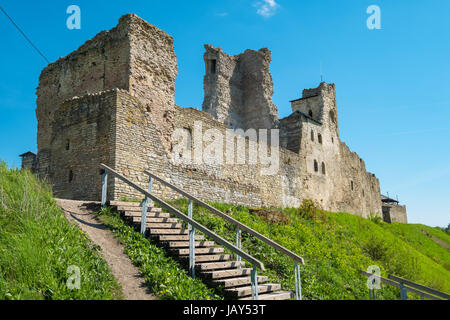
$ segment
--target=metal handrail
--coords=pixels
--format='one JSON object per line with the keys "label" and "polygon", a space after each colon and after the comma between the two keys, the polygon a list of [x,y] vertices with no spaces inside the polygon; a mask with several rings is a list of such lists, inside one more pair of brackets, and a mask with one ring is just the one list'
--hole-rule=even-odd
{"label": "metal handrail", "polygon": [[411,287],[415,289],[420,290],[438,297],[448,300],[450,300],[450,295],[432,288],[413,282],[409,280],[392,275],[389,275],[388,278],[401,284]]}
{"label": "metal handrail", "polygon": [[[197,229],[201,232],[211,237],[218,243],[222,245],[237,254],[238,254],[253,265],[258,267],[262,270],[265,270],[263,263],[258,260],[230,243],[215,233],[173,207],[149,192],[143,189],[125,177],[114,170],[103,164],[100,164],[100,168],[105,170],[103,181],[107,180],[107,176],[104,176],[109,172],[115,177],[121,180],[141,193],[152,200],[158,202],[162,208],[166,209],[168,212],[173,214],[185,222]],[[103,187],[104,193],[102,193],[102,206],[106,205],[106,187]]]}
{"label": "metal handrail", "polygon": [[259,239],[273,248],[285,254],[294,260],[295,283],[296,287],[296,299],[302,300],[301,289],[300,266],[297,264],[305,265],[304,259],[286,248],[243,224],[237,220],[224,213],[201,200],[150,172],[144,169],[144,173],[155,179],[186,197],[189,199],[189,202],[193,201],[236,226],[236,247],[240,247],[241,231],[245,231]]}
{"label": "metal handrail", "polygon": [[186,197],[190,199],[224,219],[233,224],[237,227],[242,231],[246,231],[267,244],[272,247],[282,252],[303,265],[305,264],[304,259],[286,248],[282,246],[270,239],[243,224],[237,220],[224,213],[201,200],[195,197],[157,176],[145,170],[144,173],[152,177]]}
{"label": "metal handrail", "polygon": [[[361,274],[367,277],[373,277],[379,279],[381,282],[400,288],[401,292],[401,297],[403,300],[407,300],[407,291],[412,292],[424,298],[424,297],[428,298],[432,300],[442,300],[449,299],[450,296],[446,294],[431,288],[426,287],[408,280],[391,275],[388,275],[388,279],[378,275],[366,272],[367,271],[360,270]],[[428,291],[428,293],[423,291]]]}

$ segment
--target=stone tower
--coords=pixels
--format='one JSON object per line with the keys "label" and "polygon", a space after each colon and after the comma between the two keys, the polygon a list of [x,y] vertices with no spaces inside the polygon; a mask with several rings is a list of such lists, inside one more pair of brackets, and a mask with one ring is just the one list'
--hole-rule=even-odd
{"label": "stone tower", "polygon": [[323,82],[316,88],[308,89],[304,89],[301,98],[296,100],[291,101],[292,112],[299,111],[324,125],[337,137],[339,137],[338,121],[337,116],[336,93],[334,84],[328,84]]}
{"label": "stone tower", "polygon": [[[37,107],[36,112],[38,124],[37,142],[38,146],[36,173],[48,178],[59,195],[74,198],[95,199],[94,194],[98,194],[98,164],[102,162],[112,164],[117,163],[117,150],[120,139],[128,130],[119,126],[148,119],[157,134],[163,149],[170,150],[170,137],[173,130],[172,118],[175,111],[175,82],[178,68],[172,37],[163,31],[132,14],[128,14],[121,17],[117,26],[110,30],[101,32],[70,54],[48,65],[41,73],[37,90]],[[118,92],[125,92],[142,103],[139,110],[132,106],[120,111],[116,106],[121,103]],[[119,122],[120,112],[130,112],[126,121]]]}
{"label": "stone tower", "polygon": [[278,111],[272,100],[273,90],[273,83],[269,68],[271,60],[271,52],[265,48],[256,51],[248,49],[243,53],[235,56],[231,56],[223,52],[221,48],[217,48],[210,45],[205,45],[206,51],[204,55],[205,66],[203,111],[208,112],[218,121],[233,129],[270,129],[278,126]]}

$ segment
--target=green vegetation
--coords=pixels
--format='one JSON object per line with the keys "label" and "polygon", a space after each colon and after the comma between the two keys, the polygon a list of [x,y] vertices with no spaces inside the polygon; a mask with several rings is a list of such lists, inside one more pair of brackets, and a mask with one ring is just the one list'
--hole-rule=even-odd
{"label": "green vegetation", "polygon": [[[331,213],[319,210],[313,202],[306,200],[300,208],[276,209],[251,209],[212,202],[215,207],[305,258],[306,265],[302,267],[302,286],[304,299],[368,299],[367,279],[358,272],[372,265],[379,266],[383,275],[392,274],[429,286],[441,291],[450,292],[450,235],[442,228],[433,228],[422,225],[400,224],[387,224],[377,218],[367,219],[344,213]],[[115,299],[122,298],[119,286],[111,274],[106,263],[99,255],[98,248],[77,228],[67,221],[53,199],[49,186],[39,181],[29,172],[8,169],[5,163],[0,163],[0,299]],[[151,291],[162,299],[189,299],[198,300],[223,299],[220,289],[213,291],[198,279],[192,279],[181,265],[149,240],[144,238],[130,226],[126,225],[117,213],[106,209],[99,212],[99,217],[114,233],[125,246],[125,251],[145,277]],[[250,235],[243,232],[243,248],[265,264],[270,282],[281,282],[284,289],[294,291],[293,261]],[[194,205],[194,218],[234,244],[235,238],[235,227],[199,206]],[[71,290],[66,286],[70,275],[67,270],[72,265],[79,266],[81,273],[81,289]],[[384,286],[377,293],[377,299],[398,299],[400,295],[398,288]],[[171,202],[187,214],[187,200]]]}
{"label": "green vegetation", "polygon": [[[98,248],[76,227],[70,224],[65,218],[53,199],[49,186],[39,181],[30,172],[9,169],[5,163],[0,163],[0,299],[117,299],[122,297],[119,286],[110,272],[106,263],[97,252]],[[80,270],[80,289],[69,290],[66,282],[73,273],[68,271],[68,266],[78,266]]]}
{"label": "green vegetation", "polygon": [[191,278],[183,267],[174,259],[166,255],[165,251],[154,244],[144,237],[132,227],[125,224],[117,212],[112,212],[109,207],[101,210],[98,214],[101,221],[112,230],[121,243],[125,245],[125,252],[139,269],[145,278],[149,287],[150,291],[157,295],[160,299],[175,300],[219,300],[223,298],[205,285],[201,280]]}
{"label": "green vegetation", "polygon": [[[449,254],[450,237],[439,229],[420,225],[396,224],[388,224],[378,219],[365,219],[358,216],[345,213],[331,213],[320,210],[311,201],[307,201],[299,208],[272,210],[250,210],[246,208],[212,202],[213,206],[305,258],[306,265],[302,267],[302,286],[305,299],[368,299],[367,278],[360,274],[358,270],[367,270],[369,266],[376,265],[380,267],[383,276],[393,274],[434,288],[446,292],[450,292],[450,275]],[[252,236],[243,232],[243,248],[265,264],[270,281],[282,283],[284,288],[294,291],[293,261],[289,258],[268,246]],[[235,227],[201,207],[194,206],[194,218],[231,242],[235,242]],[[399,299],[400,293],[396,287],[384,286],[381,290],[377,290],[377,299]],[[187,200],[179,200],[172,203],[183,212],[187,213]]]}

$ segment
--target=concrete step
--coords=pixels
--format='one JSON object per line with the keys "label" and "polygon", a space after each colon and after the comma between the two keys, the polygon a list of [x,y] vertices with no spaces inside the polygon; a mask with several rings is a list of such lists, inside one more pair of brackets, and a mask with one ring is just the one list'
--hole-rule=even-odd
{"label": "concrete step", "polygon": [[[178,223],[179,221],[178,219],[174,218],[160,218],[148,217],[147,215],[146,220],[146,222],[149,223]],[[134,223],[140,223],[142,219],[140,218],[142,217],[132,217],[133,224]]]}
{"label": "concrete step", "polygon": [[[141,207],[131,206],[118,206],[117,209],[117,211],[121,211],[136,212],[142,212],[142,208]],[[161,208],[153,207],[149,206],[147,209],[148,212],[161,212],[162,210]]]}
{"label": "concrete step", "polygon": [[[224,279],[217,279],[212,281],[212,285],[218,286],[220,285],[225,287],[226,288],[237,287],[251,284],[251,277],[247,276],[243,277],[240,277]],[[261,283],[262,284],[268,280],[268,276],[258,276],[258,287]]]}
{"label": "concrete step", "polygon": [[[207,254],[205,255],[196,255],[195,260],[196,264],[202,262],[227,261],[233,258],[234,257],[230,254]],[[189,256],[187,255],[183,256],[180,256],[181,259],[189,259]]]}
{"label": "concrete step", "polygon": [[180,223],[146,223],[146,227],[152,229],[180,229],[182,228],[182,224]]}
{"label": "concrete step", "polygon": [[250,276],[252,268],[243,268],[241,269],[231,269],[225,270],[213,271],[203,272],[202,275],[209,279],[219,279],[235,277],[246,276]]}
{"label": "concrete step", "polygon": [[110,201],[110,206],[127,206],[140,207],[141,205],[142,200],[138,201],[140,202],[136,202],[118,201]]}
{"label": "concrete step", "polygon": [[[170,248],[188,248],[189,246],[189,241],[170,241],[166,242],[164,241],[160,241],[166,246]],[[213,247],[215,244],[215,242],[213,241],[196,241],[195,243],[195,247]]]}
{"label": "concrete step", "polygon": [[[230,296],[234,298],[239,298],[249,296],[251,296],[251,286],[243,286],[245,287],[241,287],[231,288],[225,289],[225,293]],[[265,293],[282,290],[281,289],[281,285],[279,284],[263,284],[259,285],[258,283],[258,294],[261,293]]]}
{"label": "concrete step", "polygon": [[[283,291],[279,291],[277,292],[273,292],[261,294],[258,294],[258,300],[288,300],[293,298],[294,296],[291,292]],[[245,297],[238,299],[241,300],[250,300],[252,299],[251,296],[249,297]]]}
{"label": "concrete step", "polygon": [[186,229],[148,229],[150,235],[188,235],[189,231]]}
{"label": "concrete step", "polygon": [[[189,235],[160,235],[159,237],[158,235],[158,240],[162,242],[171,241],[189,241]],[[196,233],[195,238],[195,240],[203,240],[206,238],[202,235],[197,235]]]}
{"label": "concrete step", "polygon": [[[163,218],[170,218],[170,214],[166,212],[148,212],[146,217]],[[142,216],[142,212],[138,211],[132,212],[134,211],[125,211],[124,214],[125,217],[131,217],[129,218],[136,217],[140,217]]]}
{"label": "concrete step", "polygon": [[[224,252],[224,248],[220,247],[216,247],[218,248],[196,248],[195,253],[197,259],[197,255],[211,254],[222,253]],[[188,249],[170,249],[171,252],[180,256],[189,255],[190,250]]]}
{"label": "concrete step", "polygon": [[201,272],[213,270],[236,268],[241,267],[245,265],[245,261],[224,261],[222,262],[218,262],[202,263],[196,264],[196,268]]}

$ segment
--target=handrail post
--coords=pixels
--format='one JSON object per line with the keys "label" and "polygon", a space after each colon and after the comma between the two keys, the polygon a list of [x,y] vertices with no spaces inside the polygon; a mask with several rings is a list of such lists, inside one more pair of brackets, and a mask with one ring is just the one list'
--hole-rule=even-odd
{"label": "handrail post", "polygon": [[[148,204],[152,204],[153,202],[152,200],[147,197],[146,195],[142,203],[142,208],[141,223],[141,227],[140,231],[143,236],[145,236],[146,228],[146,220],[147,214]],[[151,193],[152,191],[152,177],[150,177],[149,180],[148,192]]]}
{"label": "handrail post", "polygon": [[[189,233],[189,270],[192,277],[195,278],[195,231],[194,227],[190,224],[188,225]],[[189,218],[193,219],[193,203],[191,199],[189,199],[188,202],[188,214]]]}
{"label": "handrail post", "polygon": [[140,232],[145,238],[146,226],[147,206],[148,199],[149,198],[145,197],[142,203],[142,208],[141,221],[141,225]]}
{"label": "handrail post", "polygon": [[[240,249],[242,249],[241,246],[241,231],[239,227],[237,225],[236,230],[236,247]],[[241,261],[241,257],[238,255],[236,255],[236,259],[237,261]]]}
{"label": "handrail post", "polygon": [[101,203],[101,207],[105,209],[107,197],[107,186],[108,174],[106,170],[104,170],[102,174],[102,190]]}
{"label": "handrail post", "polygon": [[300,269],[300,265],[295,261],[294,271],[295,275],[294,274],[295,280],[296,296],[296,300],[302,300],[302,289],[301,284]]}
{"label": "handrail post", "polygon": [[407,290],[403,283],[401,282],[400,281],[400,285],[401,299],[404,300],[408,300],[407,294]]}
{"label": "handrail post", "polygon": [[[153,180],[151,176],[149,178],[148,192],[151,193],[152,193],[153,184]],[[147,197],[145,198],[148,198],[150,206],[151,205],[153,204],[153,200]]]}
{"label": "handrail post", "polygon": [[251,272],[251,292],[252,300],[259,300],[258,295],[258,283],[257,274],[257,270],[256,266],[254,266]]}

